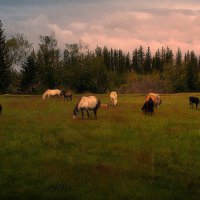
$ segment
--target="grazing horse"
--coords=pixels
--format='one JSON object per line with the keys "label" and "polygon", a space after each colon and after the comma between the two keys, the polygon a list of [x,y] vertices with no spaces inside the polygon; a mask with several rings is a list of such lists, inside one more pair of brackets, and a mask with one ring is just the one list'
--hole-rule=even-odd
{"label": "grazing horse", "polygon": [[159,95],[160,94],[153,93],[149,93],[145,98],[145,102],[146,102],[151,98],[153,101],[155,105],[155,107],[159,108],[159,107],[161,103],[161,99]]}
{"label": "grazing horse", "polygon": [[196,104],[196,110],[198,107],[199,102],[200,104],[199,98],[197,97],[190,96],[189,99],[190,107],[194,108],[193,107],[193,104]]}
{"label": "grazing horse", "polygon": [[71,92],[62,92],[64,97],[64,100],[71,101],[72,101],[72,99],[73,93]]}
{"label": "grazing horse", "polygon": [[113,90],[110,94],[110,98],[112,103],[112,105],[116,106],[117,104],[117,93],[114,91]]}
{"label": "grazing horse", "polygon": [[146,114],[154,115],[154,102],[152,98],[150,97],[148,101],[145,102],[141,110]]}
{"label": "grazing horse", "polygon": [[1,116],[2,109],[2,105],[0,103],[0,114]]}
{"label": "grazing horse", "polygon": [[101,104],[101,101],[94,96],[84,96],[80,98],[79,102],[78,102],[73,110],[73,119],[75,119],[77,114],[79,110],[81,110],[82,118],[83,120],[84,115],[83,111],[86,110],[88,118],[90,117],[89,114],[89,110],[93,110],[95,118],[97,118],[97,111],[99,108]]}
{"label": "grazing horse", "polygon": [[47,96],[48,100],[51,96],[57,96],[58,97],[62,95],[62,91],[57,89],[52,89],[54,90],[49,89],[47,90],[46,90],[42,97],[42,99],[45,99]]}

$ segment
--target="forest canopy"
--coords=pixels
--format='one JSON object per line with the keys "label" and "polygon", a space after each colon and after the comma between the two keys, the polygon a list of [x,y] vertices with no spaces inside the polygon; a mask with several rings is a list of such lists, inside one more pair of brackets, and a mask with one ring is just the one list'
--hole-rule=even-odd
{"label": "forest canopy", "polygon": [[0,94],[8,93],[19,94],[41,94],[44,90],[58,88],[64,90],[72,90],[77,93],[89,92],[98,93],[105,93],[111,90],[116,90],[121,93],[144,93],[152,91],[162,93],[185,92],[192,92],[200,90],[200,56],[193,51],[187,51],[184,55],[178,46],[175,53],[168,47],[161,47],[152,54],[150,46],[145,50],[143,46],[133,47],[132,52],[125,52],[121,49],[109,48],[106,46],[101,47],[97,45],[95,49],[90,50],[89,46],[82,41],[72,44],[65,43],[65,49],[59,49],[56,38],[54,34],[48,35],[40,35],[39,38],[40,39],[37,50],[33,48],[33,44],[22,34],[18,34],[7,39],[5,33],[2,22],[0,20]]}

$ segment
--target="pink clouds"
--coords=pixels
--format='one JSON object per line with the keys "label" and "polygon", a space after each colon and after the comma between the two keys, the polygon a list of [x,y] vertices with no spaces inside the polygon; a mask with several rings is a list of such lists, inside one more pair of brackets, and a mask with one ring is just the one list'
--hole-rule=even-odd
{"label": "pink clouds", "polygon": [[87,4],[69,4],[68,7],[59,5],[58,16],[52,16],[47,13],[43,13],[36,17],[28,17],[19,22],[15,23],[14,26],[9,26],[8,31],[17,32],[18,30],[26,35],[34,43],[38,43],[39,35],[50,34],[54,31],[59,47],[63,48],[65,43],[73,43],[77,42],[81,39],[88,44],[92,50],[98,45],[103,47],[105,45],[114,48],[119,48],[125,51],[131,51],[141,45],[146,49],[150,45],[152,52],[163,46],[168,46],[175,51],[180,47],[182,51],[193,50],[199,53],[200,47],[200,39],[199,35],[200,31],[200,3],[194,0],[190,2],[182,0],[172,1],[159,1],[153,0],[148,4],[143,0],[139,2],[124,0],[128,2],[117,1],[114,4],[114,1],[108,3],[104,0],[102,3],[94,4],[89,3]]}

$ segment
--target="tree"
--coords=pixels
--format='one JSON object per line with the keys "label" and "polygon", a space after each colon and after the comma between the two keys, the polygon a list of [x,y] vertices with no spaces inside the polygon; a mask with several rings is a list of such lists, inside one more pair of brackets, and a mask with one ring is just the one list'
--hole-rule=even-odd
{"label": "tree", "polygon": [[129,51],[126,55],[125,60],[126,71],[127,71],[131,72],[132,68],[131,70],[131,64]]}
{"label": "tree", "polygon": [[145,57],[144,64],[144,69],[145,73],[148,73],[152,71],[152,59],[151,54],[150,47],[148,47]]}
{"label": "tree", "polygon": [[189,90],[192,91],[196,91],[200,88],[199,85],[199,81],[198,72],[199,74],[198,67],[198,60],[193,50],[190,54],[190,60],[186,62],[186,69],[187,85]]}
{"label": "tree", "polygon": [[132,58],[132,62],[133,70],[138,73],[139,73],[140,69],[139,68],[138,52],[137,47],[133,52]]}
{"label": "tree", "polygon": [[38,59],[37,60],[37,64],[39,68],[40,73],[40,77],[42,84],[44,88],[51,88],[51,89],[55,88],[58,84],[56,79],[56,75],[58,78],[59,69],[62,63],[60,57],[60,51],[57,47],[57,40],[56,40],[54,35],[53,34],[49,36],[40,36],[40,40],[39,49],[37,55]]}
{"label": "tree", "polygon": [[182,65],[182,54],[180,48],[178,48],[176,55],[176,57],[175,64],[179,66]]}
{"label": "tree", "polygon": [[25,62],[23,63],[21,71],[21,82],[20,87],[22,91],[22,92],[26,92],[30,93],[34,92],[36,88],[35,87],[38,80],[38,72],[36,63],[35,59],[36,61],[34,50],[31,55],[27,58]]}
{"label": "tree", "polygon": [[21,67],[21,66],[25,61],[30,54],[31,54],[32,50],[33,50],[32,45],[26,38],[23,34],[17,34],[16,36],[12,36],[11,38],[6,41],[6,46],[7,44],[9,58],[11,62],[13,67],[15,66],[17,67]]}
{"label": "tree", "polygon": [[9,62],[8,53],[6,45],[6,39],[4,34],[3,25],[0,19],[0,93],[4,93],[8,91],[8,88],[11,82],[11,67]]}
{"label": "tree", "polygon": [[160,71],[160,73],[163,69],[163,65],[161,56],[160,49],[158,49],[155,53],[155,54],[152,60],[152,66],[153,70],[158,71]]}

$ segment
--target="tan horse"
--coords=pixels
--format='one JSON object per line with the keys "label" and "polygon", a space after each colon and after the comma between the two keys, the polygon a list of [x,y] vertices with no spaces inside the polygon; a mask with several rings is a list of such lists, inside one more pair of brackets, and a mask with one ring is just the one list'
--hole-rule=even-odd
{"label": "tan horse", "polygon": [[116,106],[117,104],[117,93],[114,91],[113,90],[110,94],[110,98],[112,103],[112,105]]}
{"label": "tan horse", "polygon": [[149,102],[147,101],[151,98],[153,101],[156,107],[159,108],[159,107],[161,103],[161,99],[159,95],[160,94],[153,93],[149,93],[145,98],[145,102]]}
{"label": "tan horse", "polygon": [[52,89],[47,89],[49,90],[46,90],[42,97],[42,99],[45,99],[47,96],[48,99],[53,96],[53,97],[56,96],[58,97],[62,95],[62,94],[61,90],[56,89],[50,90]]}
{"label": "tan horse", "polygon": [[73,110],[73,119],[75,119],[77,114],[78,114],[78,111],[81,110],[82,118],[82,120],[84,116],[83,111],[86,110],[88,118],[90,117],[89,114],[89,110],[93,110],[95,118],[97,118],[97,111],[99,108],[101,104],[101,101],[94,96],[84,96],[80,98],[79,102],[78,102]]}

